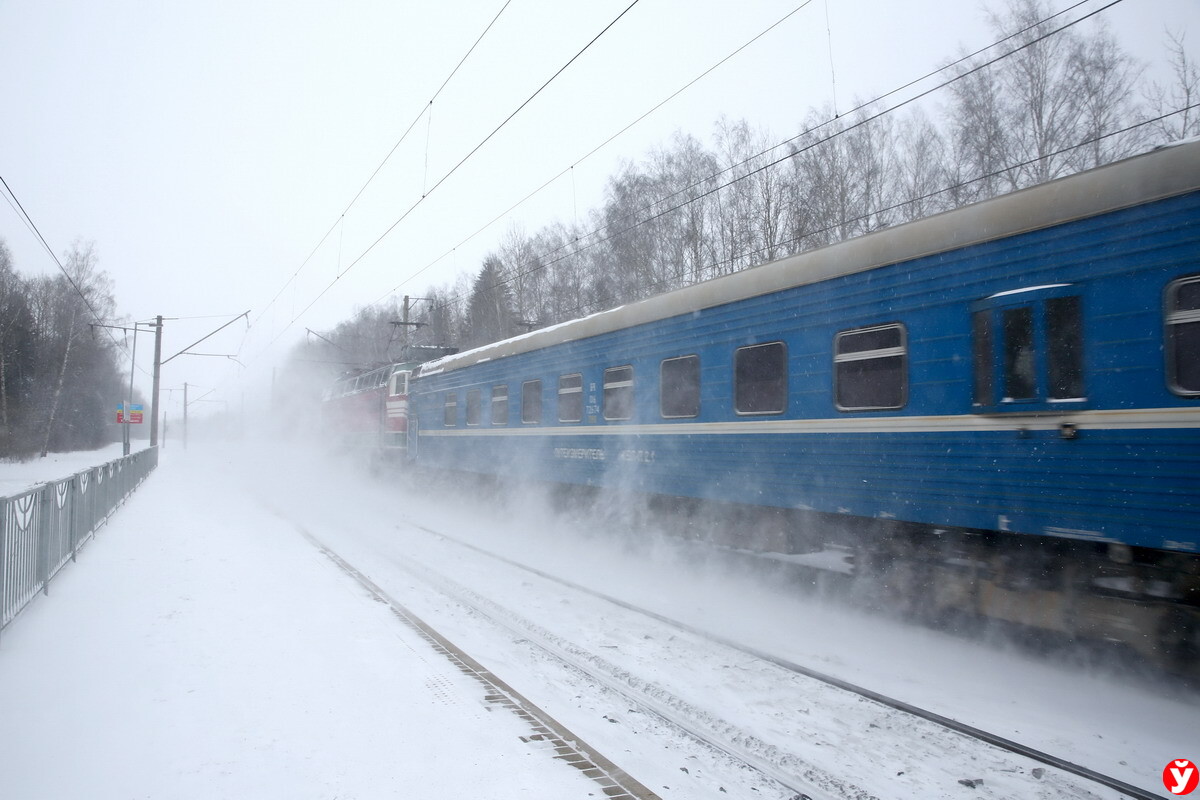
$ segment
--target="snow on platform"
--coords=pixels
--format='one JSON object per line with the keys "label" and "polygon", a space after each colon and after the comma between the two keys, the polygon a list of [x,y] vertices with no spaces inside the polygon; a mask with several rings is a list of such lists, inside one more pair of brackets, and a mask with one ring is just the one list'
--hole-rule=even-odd
{"label": "snow on platform", "polygon": [[[66,453],[50,453],[45,458],[33,457],[26,461],[0,461],[0,496],[9,496],[20,493],[38,484],[61,480],[79,472],[122,457],[122,443],[114,443],[93,451],[81,451]],[[146,441],[135,441],[132,446],[133,452],[146,448]]]}
{"label": "snow on platform", "polygon": [[39,598],[0,636],[0,796],[6,800],[200,798],[581,798],[605,796],[602,786],[542,746],[527,721],[485,697],[487,690],[449,661],[285,523],[243,493],[201,497],[187,459],[168,459],[50,587],[50,596]]}

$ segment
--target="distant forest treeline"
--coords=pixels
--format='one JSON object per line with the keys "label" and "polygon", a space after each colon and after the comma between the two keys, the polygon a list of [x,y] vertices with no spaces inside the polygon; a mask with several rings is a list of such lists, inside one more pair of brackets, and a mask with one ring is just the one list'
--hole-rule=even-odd
{"label": "distant forest treeline", "polygon": [[62,261],[66,274],[26,279],[16,273],[8,246],[0,239],[0,458],[22,458],[49,451],[91,450],[110,441],[112,428],[108,423],[124,393],[116,339],[103,330],[92,328],[90,322],[112,318],[116,307],[107,275],[97,269],[98,258],[92,245],[77,242]]}
{"label": "distant forest treeline", "polygon": [[999,46],[976,55],[963,54],[939,79],[958,78],[933,95],[935,114],[916,104],[893,110],[882,100],[837,117],[831,109],[809,110],[797,135],[785,141],[744,121],[719,120],[711,146],[684,132],[609,178],[604,203],[579,224],[552,223],[533,233],[510,229],[473,275],[462,275],[456,284],[426,290],[410,317],[423,325],[410,333],[395,324],[403,315],[399,299],[365,308],[326,337],[296,350],[295,358],[335,361],[358,367],[422,356],[405,345],[450,345],[465,349],[632,301],[1110,162],[1164,142],[1200,134],[1200,70],[1185,50],[1183,34],[1166,33],[1166,53],[1172,76],[1167,86],[1145,80],[1143,67],[1125,52],[1106,27],[1093,21],[1064,28],[1066,18],[1053,15],[1047,0],[1010,0],[1003,10],[988,15]]}

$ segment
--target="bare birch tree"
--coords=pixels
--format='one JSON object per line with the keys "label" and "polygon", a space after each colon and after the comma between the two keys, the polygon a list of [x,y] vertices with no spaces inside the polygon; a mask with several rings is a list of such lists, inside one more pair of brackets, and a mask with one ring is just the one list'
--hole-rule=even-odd
{"label": "bare birch tree", "polygon": [[0,454],[12,454],[12,416],[11,409],[14,378],[20,383],[21,373],[28,373],[32,366],[31,342],[32,322],[24,285],[13,269],[11,253],[4,242],[0,240]]}
{"label": "bare birch tree", "polygon": [[114,307],[108,277],[97,269],[98,259],[94,244],[76,241],[65,255],[64,264],[66,275],[40,281],[35,288],[37,324],[39,329],[43,356],[39,359],[44,366],[53,369],[54,374],[46,383],[46,416],[40,451],[41,456],[46,456],[51,446],[71,369],[79,355],[76,351],[79,342],[88,334],[90,322],[111,317]]}
{"label": "bare birch tree", "polygon": [[1153,135],[1163,141],[1169,142],[1200,135],[1200,67],[1196,60],[1190,57],[1185,47],[1185,33],[1167,33],[1172,80],[1166,87],[1154,82],[1145,92],[1147,103],[1153,116],[1163,118],[1152,124]]}
{"label": "bare birch tree", "polygon": [[735,271],[778,258],[785,253],[786,201],[788,195],[786,169],[781,165],[771,165],[779,156],[773,155],[775,138],[765,130],[752,128],[744,119],[733,123],[723,117],[717,124],[716,140],[719,158],[726,168],[726,181],[737,181],[722,192],[721,225],[725,242],[723,263],[728,264],[728,271]]}
{"label": "bare birch tree", "polygon": [[943,137],[924,112],[918,109],[901,120],[897,128],[896,191],[901,205],[897,213],[901,221],[916,220],[945,209],[949,201],[941,192],[951,183],[946,164],[947,148]]}
{"label": "bare birch tree", "polygon": [[1144,70],[1123,51],[1105,26],[1101,26],[1093,36],[1077,38],[1072,56],[1071,81],[1076,99],[1077,131],[1082,146],[1070,153],[1069,160],[1074,171],[1093,168],[1133,154],[1143,146],[1148,134],[1141,128],[1125,130],[1138,115],[1133,89]]}
{"label": "bare birch tree", "polygon": [[1077,28],[1061,29],[1061,23],[1052,20],[1047,0],[1009,0],[1004,11],[988,15],[997,38],[1012,36],[1007,44],[1011,54],[983,68],[980,60],[962,68],[969,73],[950,86],[951,102],[948,112],[956,157],[954,166],[962,187],[957,198],[964,202],[1043,182],[1128,155],[1137,149],[1142,137],[1137,132],[1116,133],[1131,124],[1136,114],[1133,90],[1142,71],[1102,26],[1092,34]]}

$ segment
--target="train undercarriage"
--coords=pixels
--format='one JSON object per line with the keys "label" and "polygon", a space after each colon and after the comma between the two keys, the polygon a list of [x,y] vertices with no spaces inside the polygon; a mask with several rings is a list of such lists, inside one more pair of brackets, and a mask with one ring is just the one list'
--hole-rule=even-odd
{"label": "train undercarriage", "polygon": [[859,543],[854,550],[855,583],[869,585],[880,600],[911,615],[936,621],[962,615],[1014,626],[1067,641],[1116,645],[1173,674],[1200,677],[1200,557],[1117,545],[1049,539],[1012,534],[898,526],[892,531],[872,535],[870,543]]}
{"label": "train undercarriage", "polygon": [[[1001,532],[939,528],[896,521],[622,492],[573,485],[551,484],[538,487],[548,491],[555,511],[588,527],[619,531],[661,531],[671,537],[716,546],[730,554],[794,574],[798,582],[864,606],[947,629],[972,630],[995,625],[1014,638],[1059,648],[1074,646],[1097,647],[1125,662],[1194,681],[1200,679],[1200,555],[1173,553],[1117,545]],[[467,484],[503,503],[505,498],[524,497],[528,488],[490,476],[456,472],[439,474],[448,491],[461,491]]]}
{"label": "train undercarriage", "polygon": [[820,586],[834,586],[858,602],[940,626],[964,620],[980,621],[1056,644],[1098,645],[1168,673],[1200,680],[1200,555],[1164,552],[1145,548],[1002,532],[940,528],[890,520],[866,519],[818,512],[729,505],[675,497],[647,497],[644,505],[662,530],[794,566]]}

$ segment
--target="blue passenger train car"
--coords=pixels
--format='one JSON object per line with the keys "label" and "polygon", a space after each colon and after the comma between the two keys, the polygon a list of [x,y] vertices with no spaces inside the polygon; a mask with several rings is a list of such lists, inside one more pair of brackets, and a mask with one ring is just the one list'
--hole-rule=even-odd
{"label": "blue passenger train car", "polygon": [[[1120,598],[1144,624],[1162,628],[1152,646],[1184,651],[1199,647],[1200,459],[1200,142],[1192,141],[425,364],[413,378],[410,452],[421,466],[887,522],[919,545],[908,561],[955,588],[946,602],[989,605],[1011,619],[1045,615],[1014,595],[1002,574],[1013,544],[1065,560],[1048,568],[1081,593],[1043,580],[1063,608],[1046,627],[1079,630],[1080,605]],[[922,551],[913,530],[961,533],[955,559]],[[965,553],[975,571],[965,583],[960,568]]]}

